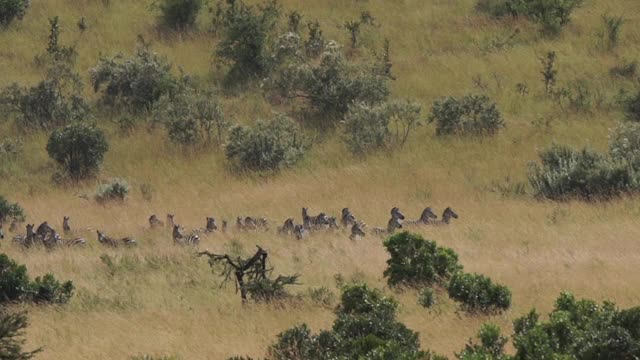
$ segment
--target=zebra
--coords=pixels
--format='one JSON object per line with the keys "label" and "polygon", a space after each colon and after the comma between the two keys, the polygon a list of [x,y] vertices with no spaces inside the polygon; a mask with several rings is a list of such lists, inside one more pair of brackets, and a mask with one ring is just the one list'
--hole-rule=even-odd
{"label": "zebra", "polygon": [[173,235],[174,244],[183,245],[198,245],[200,241],[199,235],[196,233],[192,233],[187,235],[183,235],[181,231],[183,229],[179,225],[175,224],[173,228],[173,232],[172,237]]}
{"label": "zebra", "polygon": [[301,240],[306,237],[307,231],[303,225],[298,225],[300,224],[296,225],[295,225],[293,229],[293,233],[296,239],[297,240]]}
{"label": "zebra", "polygon": [[338,226],[336,217],[328,217],[328,229],[331,230],[336,230],[339,228]]}
{"label": "zebra", "polygon": [[245,231],[246,229],[245,225],[244,220],[241,216],[238,216],[236,220],[236,227],[238,231]]}
{"label": "zebra", "polygon": [[55,230],[49,233],[50,239],[46,240],[44,244],[49,244],[49,249],[55,246],[76,247],[84,247],[86,244],[86,240],[83,238],[63,239]]}
{"label": "zebra", "polygon": [[218,229],[215,218],[213,217],[206,217],[206,226],[205,231],[206,233],[210,233],[215,231]]}
{"label": "zebra", "polygon": [[4,237],[4,233],[2,227],[2,223],[0,223],[0,240],[3,240],[5,236]]}
{"label": "zebra", "polygon": [[259,230],[268,231],[268,220],[265,218],[261,218],[248,216],[243,218],[241,217],[237,217],[236,226],[239,231],[252,231]]}
{"label": "zebra", "polygon": [[14,244],[23,246],[24,247],[30,247],[30,246],[35,244],[36,242],[36,235],[34,231],[33,232],[34,224],[27,224],[26,227],[26,236],[20,235],[18,235],[14,236],[12,240]]}
{"label": "zebra", "polygon": [[346,228],[346,227],[355,225],[357,222],[355,217],[351,212],[349,208],[343,208],[342,211],[341,222],[342,226]]}
{"label": "zebra", "polygon": [[438,218],[436,214],[433,212],[431,207],[426,207],[423,211],[419,219],[415,221],[407,221],[404,223],[408,224],[417,225],[422,225],[433,224],[436,219]]}
{"label": "zebra", "polygon": [[63,219],[63,231],[66,235],[67,234],[72,231],[71,230],[69,223],[70,217],[66,216],[64,216]]}
{"label": "zebra", "polygon": [[447,225],[449,224],[451,219],[454,218],[454,219],[458,219],[458,214],[453,211],[451,207],[447,207],[444,211],[441,217],[441,218],[442,219],[434,224],[441,225]]}
{"label": "zebra", "polygon": [[36,236],[43,240],[50,232],[54,231],[52,227],[50,226],[49,225],[47,221],[44,221],[44,222],[40,224],[36,230]]}
{"label": "zebra", "polygon": [[322,212],[315,216],[310,216],[308,213],[308,208],[302,208],[302,214],[303,224],[304,228],[308,231],[318,229],[326,225],[329,225],[329,217],[323,212]]}
{"label": "zebra", "polygon": [[351,229],[351,233],[349,237],[350,240],[354,241],[359,239],[362,237],[366,236],[366,234],[364,230],[366,226],[367,225],[361,222],[357,222],[352,225]]}
{"label": "zebra", "polygon": [[157,228],[164,227],[164,223],[154,214],[153,214],[149,217],[148,221],[151,229]]}
{"label": "zebra", "polygon": [[294,224],[294,220],[293,218],[289,218],[284,221],[284,222],[282,226],[277,229],[278,234],[290,235],[293,231],[295,226]]}
{"label": "zebra", "polygon": [[396,229],[402,228],[402,222],[405,218],[404,216],[397,207],[393,207],[390,213],[391,217],[388,223],[386,229],[378,228],[373,228],[373,232],[378,235],[392,234]]}
{"label": "zebra", "polygon": [[115,248],[118,247],[120,242],[125,246],[133,246],[137,245],[137,243],[135,239],[128,237],[122,238],[118,240],[112,238],[107,236],[103,233],[101,231],[97,230],[97,234],[99,243],[103,244],[103,245]]}

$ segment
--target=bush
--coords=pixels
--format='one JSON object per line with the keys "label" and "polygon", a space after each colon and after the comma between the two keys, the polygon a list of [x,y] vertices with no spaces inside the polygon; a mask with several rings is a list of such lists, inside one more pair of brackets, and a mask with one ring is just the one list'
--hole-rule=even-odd
{"label": "bush", "polygon": [[439,247],[434,241],[426,240],[420,235],[403,232],[392,236],[385,241],[384,245],[391,256],[387,261],[387,269],[383,272],[390,286],[405,285],[411,286],[430,285],[437,283],[444,283],[454,274],[463,268],[458,262],[458,256],[452,249]]}
{"label": "bush", "polygon": [[15,220],[18,222],[24,222],[26,218],[24,210],[18,203],[11,203],[4,198],[4,197],[0,195],[0,225],[6,223],[10,220]]}
{"label": "bush", "polygon": [[605,156],[586,149],[579,152],[565,146],[555,145],[553,147],[540,153],[541,165],[534,163],[529,164],[529,181],[534,190],[535,196],[539,198],[546,198],[554,200],[563,200],[573,198],[589,200],[604,199],[616,196],[623,192],[633,191],[638,188],[637,180],[624,162],[616,161]]}
{"label": "bush", "polygon": [[29,279],[25,265],[19,265],[5,254],[0,254],[0,303],[13,302],[32,302],[41,303],[62,304],[68,302],[73,294],[74,287],[71,281],[61,283],[55,279],[53,275],[47,273],[43,278],[38,277],[32,283]]}
{"label": "bush", "polygon": [[210,144],[215,141],[218,145],[222,145],[225,134],[230,125],[225,117],[221,105],[211,93],[198,92],[192,89],[187,89],[173,97],[164,96],[154,108],[155,118],[165,124],[169,138],[173,142],[182,145]]}
{"label": "bush", "polygon": [[345,117],[345,136],[344,140],[352,153],[362,155],[379,148],[396,146],[402,147],[416,127],[420,125],[420,115],[421,109],[419,105],[407,101],[399,102],[385,103],[375,106],[370,106],[364,103],[356,103],[349,107],[349,111]]}
{"label": "bush", "polygon": [[2,311],[0,314],[0,358],[4,360],[27,360],[32,358],[38,353],[42,351],[42,349],[37,349],[30,352],[24,352],[22,348],[24,346],[25,340],[20,338],[24,335],[24,331],[28,325],[27,318],[25,313],[20,313],[12,314]]}
{"label": "bush", "polygon": [[509,15],[515,17],[525,17],[533,21],[542,25],[543,31],[549,34],[557,34],[566,25],[570,22],[570,18],[573,11],[581,5],[584,0],[563,0],[559,1],[553,0],[479,0],[477,7],[478,10],[486,12],[494,16],[500,17]]}
{"label": "bush", "polygon": [[73,179],[77,180],[85,178],[97,171],[108,149],[108,145],[103,131],[92,125],[77,123],[53,131],[50,137],[46,148],[49,156],[57,162]]}
{"label": "bush", "polygon": [[224,82],[228,85],[243,84],[253,79],[261,78],[267,75],[272,65],[272,58],[270,50],[270,39],[273,33],[277,21],[280,15],[280,11],[275,1],[267,2],[257,8],[247,5],[241,0],[227,1],[227,8],[219,10],[222,14],[220,24],[223,36],[217,46],[216,55],[229,62],[231,66]]}
{"label": "bush", "polygon": [[113,201],[118,201],[123,202],[128,194],[130,189],[129,185],[126,180],[122,179],[113,179],[110,183],[104,184],[100,186],[96,192],[95,198],[97,202],[102,203]]}
{"label": "bush", "polygon": [[231,129],[226,150],[227,159],[238,169],[256,171],[274,171],[295,165],[304,155],[307,145],[305,138],[298,126],[289,119],[283,116],[279,116],[268,122],[258,120],[253,128],[238,126]]}
{"label": "bush", "polygon": [[195,24],[197,16],[202,6],[203,2],[202,0],[160,0],[158,7],[161,13],[160,22],[165,27],[176,30],[185,30],[193,27]]}
{"label": "bush", "polygon": [[0,0],[0,27],[5,27],[9,25],[14,19],[22,20],[25,15],[28,8],[30,4],[30,0]]}
{"label": "bush", "polygon": [[613,76],[617,76],[625,78],[631,79],[635,78],[638,73],[638,61],[631,61],[629,62],[625,62],[610,69],[610,74]]}
{"label": "bush", "polygon": [[294,359],[322,360],[335,359],[364,359],[419,360],[442,359],[431,354],[420,350],[418,335],[396,320],[397,303],[391,299],[386,297],[379,291],[375,289],[370,289],[366,284],[351,284],[343,287],[343,292],[341,297],[342,303],[336,311],[337,317],[331,330],[322,332],[317,335],[313,335],[307,326],[303,324],[288,330],[280,334],[276,343],[269,348],[269,357],[275,360]]}
{"label": "bush", "polygon": [[504,354],[504,347],[509,339],[502,336],[500,328],[496,325],[492,324],[485,324],[481,326],[477,336],[480,340],[480,344],[477,344],[470,339],[469,342],[461,353],[455,355],[460,360],[477,360],[481,359],[494,360],[509,360],[512,358]]}
{"label": "bush", "polygon": [[110,58],[101,58],[96,66],[90,70],[90,79],[95,92],[102,91],[101,103],[106,106],[114,108],[120,106],[132,111],[141,111],[150,110],[153,104],[164,95],[172,94],[178,91],[180,83],[171,73],[172,64],[166,59],[151,51],[147,44],[141,43],[133,57],[125,59],[120,55]]}
{"label": "bush", "polygon": [[636,176],[640,175],[640,123],[632,122],[627,122],[620,125],[611,132],[609,139],[609,153],[614,160],[625,162],[630,167],[630,171]]}
{"label": "bush", "polygon": [[432,288],[426,287],[421,290],[419,294],[418,303],[422,306],[426,308],[429,308],[433,306],[436,302],[435,294]]}
{"label": "bush", "polygon": [[461,271],[453,275],[448,285],[447,289],[450,297],[455,300],[462,302],[464,307],[468,310],[485,312],[500,311],[508,309],[511,304],[511,291],[505,286],[493,283],[490,278],[484,276],[479,274],[469,274]]}
{"label": "bush", "polygon": [[630,97],[624,101],[624,109],[628,119],[636,122],[640,122],[640,91],[635,95]]}
{"label": "bush", "polygon": [[481,96],[467,95],[460,99],[452,97],[448,97],[442,101],[436,101],[433,106],[430,122],[436,122],[436,135],[463,135],[490,136],[495,134],[505,126],[503,119],[494,102],[493,104],[487,96]]}

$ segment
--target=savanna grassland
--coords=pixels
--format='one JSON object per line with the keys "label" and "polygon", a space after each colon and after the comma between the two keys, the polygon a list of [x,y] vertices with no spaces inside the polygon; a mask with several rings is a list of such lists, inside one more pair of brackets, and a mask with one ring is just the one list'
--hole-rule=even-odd
{"label": "savanna grassland", "polygon": [[[640,3],[636,0],[588,0],[573,13],[572,20],[557,37],[543,36],[536,25],[523,19],[496,19],[475,10],[475,0],[327,1],[281,1],[283,9],[302,12],[305,20],[319,19],[326,37],[347,45],[349,35],[342,25],[367,9],[381,26],[363,32],[362,46],[349,55],[357,58],[380,47],[383,38],[389,38],[395,80],[391,82],[392,98],[409,98],[421,104],[425,119],[434,100],[450,95],[485,94],[497,103],[507,125],[497,136],[484,138],[438,137],[432,124],[420,126],[402,149],[360,157],[349,154],[338,130],[317,136],[306,157],[298,165],[268,176],[239,175],[228,168],[222,149],[185,150],[169,142],[163,129],[150,132],[143,124],[127,136],[120,134],[110,114],[98,112],[94,121],[106,132],[110,147],[97,179],[59,185],[52,180],[56,167],[45,150],[49,132],[21,132],[10,117],[0,114],[0,138],[21,137],[24,147],[18,158],[0,163],[0,194],[24,207],[32,224],[47,220],[59,227],[64,215],[70,216],[77,235],[88,238],[88,248],[52,251],[14,247],[5,239],[1,250],[28,268],[33,277],[48,272],[73,281],[77,292],[68,305],[48,307],[22,305],[29,312],[28,346],[45,348],[39,359],[122,359],[139,354],[173,354],[182,359],[221,359],[237,354],[261,357],[278,332],[305,321],[314,331],[332,326],[332,307],[320,306],[306,298],[280,304],[242,304],[232,284],[219,289],[220,277],[212,274],[205,260],[173,244],[169,230],[148,231],[148,215],[172,213],[186,227],[204,226],[205,215],[232,221],[239,215],[260,215],[279,225],[286,217],[299,217],[302,206],[336,215],[345,206],[371,226],[385,226],[390,208],[397,205],[409,218],[417,218],[426,205],[438,212],[451,205],[461,217],[449,226],[414,230],[456,251],[467,271],[485,274],[513,291],[513,307],[500,315],[469,315],[443,294],[431,311],[418,306],[415,291],[396,292],[388,288],[382,274],[388,256],[379,237],[369,236],[353,243],[346,232],[313,235],[301,242],[277,236],[276,232],[203,236],[200,248],[249,256],[257,244],[268,250],[276,273],[299,273],[301,284],[290,289],[304,295],[309,289],[324,286],[336,292],[334,276],[362,280],[393,295],[400,302],[399,319],[420,335],[422,347],[453,356],[486,320],[510,330],[511,321],[534,307],[546,313],[561,290],[599,300],[609,299],[624,307],[640,305],[640,200],[629,196],[602,202],[556,202],[535,200],[531,194],[512,191],[516,184],[527,184],[527,162],[538,160],[538,151],[556,142],[606,151],[609,131],[625,118],[616,100],[621,89],[634,90],[634,81],[610,76],[611,67],[640,58]],[[160,54],[201,82],[216,83],[224,70],[213,52],[219,37],[207,31],[212,17],[205,9],[198,18],[198,29],[181,34],[158,31],[151,0],[102,2],[90,0],[34,0],[26,16],[0,32],[0,88],[15,82],[32,85],[44,75],[32,59],[46,48],[49,16],[60,16],[63,43],[74,45],[79,55],[74,68],[86,79],[99,56],[134,52],[139,33]],[[562,107],[544,95],[540,58],[550,51],[557,51],[558,84],[585,83],[594,98],[587,110]],[[221,95],[225,114],[245,125],[288,108],[270,103],[257,87],[236,95]],[[117,176],[126,179],[133,189],[125,203],[101,205],[89,198],[100,182]],[[625,20],[617,47],[611,51],[602,46],[603,14],[622,15]],[[96,242],[94,229],[103,229],[115,237],[134,236],[140,245],[135,249],[105,249]],[[145,183],[153,189],[152,199],[144,199],[139,187]],[[80,34],[76,24],[84,16],[88,29]],[[89,85],[83,91],[89,99],[98,98]],[[99,259],[103,253],[114,258],[112,266]],[[516,84],[527,84],[526,96],[516,90]]]}

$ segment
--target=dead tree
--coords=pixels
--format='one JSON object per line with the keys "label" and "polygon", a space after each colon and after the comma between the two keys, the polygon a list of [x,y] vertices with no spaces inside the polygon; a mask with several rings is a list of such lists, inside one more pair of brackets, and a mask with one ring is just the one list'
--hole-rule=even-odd
{"label": "dead tree", "polygon": [[[283,294],[282,288],[286,285],[296,284],[299,275],[287,276],[279,276],[274,280],[270,280],[267,275],[274,269],[267,269],[267,259],[268,255],[267,251],[256,245],[257,249],[256,253],[250,258],[245,260],[239,257],[234,261],[228,254],[221,255],[211,253],[207,251],[199,252],[199,256],[208,256],[208,262],[214,272],[219,264],[223,264],[223,270],[221,274],[224,278],[220,286],[222,287],[235,275],[235,280],[236,292],[240,291],[241,296],[243,303],[247,301],[249,291],[254,295],[251,296],[257,300],[264,300],[268,301]],[[266,294],[264,290],[269,291],[270,288],[271,294]]]}

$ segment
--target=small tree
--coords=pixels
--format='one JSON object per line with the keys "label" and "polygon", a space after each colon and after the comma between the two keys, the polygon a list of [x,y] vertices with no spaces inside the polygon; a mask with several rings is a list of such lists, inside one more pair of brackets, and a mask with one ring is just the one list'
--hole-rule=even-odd
{"label": "small tree", "polygon": [[0,195],[0,225],[5,223],[10,220],[14,220],[18,222],[24,222],[26,218],[24,210],[18,203],[11,203],[4,198],[4,197]]}
{"label": "small tree", "polygon": [[483,275],[477,274],[470,274],[459,271],[451,278],[447,288],[450,297],[455,300],[462,302],[464,309],[471,311],[489,312],[502,311],[508,309],[511,305],[511,291],[505,286],[498,284],[494,284],[491,279]]}
{"label": "small tree", "polygon": [[15,19],[21,20],[25,15],[27,10],[30,5],[30,0],[0,0],[0,27],[6,27]]}
{"label": "small tree", "polygon": [[480,340],[479,345],[470,339],[462,352],[456,355],[457,358],[461,360],[474,360],[478,359],[497,360],[511,360],[511,357],[504,353],[504,347],[508,341],[508,338],[501,335],[501,330],[497,325],[488,323],[490,324],[483,324],[478,332],[477,336]]}
{"label": "small tree", "polygon": [[0,359],[7,360],[27,360],[32,358],[38,353],[42,351],[42,348],[27,352],[23,351],[23,347],[26,341],[20,338],[24,335],[24,331],[28,325],[27,317],[25,313],[16,313],[14,314],[1,312],[0,315]]}
{"label": "small tree", "polygon": [[171,29],[180,31],[192,28],[195,24],[197,16],[203,4],[203,0],[158,0],[153,3],[157,6],[161,13],[160,18],[160,24],[163,26]]}
{"label": "small tree", "polygon": [[96,190],[95,198],[97,202],[103,204],[108,202],[113,201],[123,202],[128,194],[130,189],[129,185],[126,180],[122,179],[114,179],[108,183],[102,185]]}
{"label": "small tree", "polygon": [[436,101],[432,108],[432,113],[430,117],[430,122],[436,122],[436,135],[463,135],[490,136],[495,134],[506,125],[495,103],[491,102],[489,98],[485,96],[480,96],[468,95],[461,98],[448,97],[442,101]]}
{"label": "small tree", "polygon": [[274,171],[295,165],[304,155],[308,145],[306,140],[299,127],[289,119],[283,116],[279,116],[268,122],[258,120],[253,128],[238,126],[231,129],[228,143],[225,148],[227,159],[238,169],[257,171]]}
{"label": "small tree", "polygon": [[56,304],[67,303],[73,294],[74,288],[72,281],[68,281],[61,283],[55,279],[54,275],[46,274],[43,278],[38,277],[32,283],[29,279],[26,267],[18,264],[5,254],[0,254],[0,304],[11,302],[30,302]]}
{"label": "small tree", "polygon": [[88,177],[98,170],[108,149],[108,145],[104,133],[98,128],[92,125],[76,123],[54,131],[50,137],[46,148],[49,155],[54,160],[75,180],[79,180]]}

